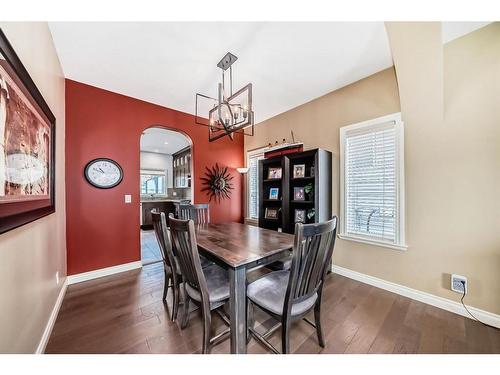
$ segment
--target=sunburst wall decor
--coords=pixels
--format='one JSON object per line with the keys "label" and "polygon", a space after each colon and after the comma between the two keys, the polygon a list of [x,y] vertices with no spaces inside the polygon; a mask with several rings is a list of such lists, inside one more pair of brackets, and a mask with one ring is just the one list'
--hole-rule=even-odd
{"label": "sunburst wall decor", "polygon": [[206,191],[209,197],[209,202],[213,199],[219,203],[222,199],[230,198],[231,190],[235,189],[234,188],[232,182],[233,177],[228,173],[228,167],[221,168],[217,163],[211,168],[205,167],[206,171],[205,176],[201,178],[204,187],[201,191]]}

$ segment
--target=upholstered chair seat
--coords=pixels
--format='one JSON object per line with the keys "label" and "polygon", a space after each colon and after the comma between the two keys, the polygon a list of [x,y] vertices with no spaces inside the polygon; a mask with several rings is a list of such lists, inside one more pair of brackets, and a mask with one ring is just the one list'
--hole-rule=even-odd
{"label": "upholstered chair seat", "polygon": [[[254,337],[274,353],[280,353],[267,339],[280,328],[282,337],[282,353],[290,353],[290,337],[291,323],[302,319],[315,328],[320,346],[325,348],[325,343],[321,326],[321,297],[327,271],[330,265],[336,237],[337,219],[335,215],[331,220],[320,223],[303,224],[297,223],[295,227],[295,236],[293,250],[290,258],[284,257],[280,262],[283,269],[272,272],[251,283],[247,287],[247,341]],[[263,334],[254,330],[254,323],[253,312],[254,306],[260,308],[279,322]],[[314,310],[314,323],[309,320],[307,315]]]}
{"label": "upholstered chair seat", "polygon": [[[229,327],[230,321],[223,308],[225,303],[229,301],[229,276],[226,270],[208,261],[199,254],[195,231],[195,224],[193,219],[176,219],[170,214],[169,220],[172,243],[176,251],[177,261],[182,273],[185,296],[181,329],[187,326],[189,319],[189,306],[192,301],[201,308],[203,327],[202,352],[209,353],[212,346],[229,337],[229,328],[212,337],[211,336],[211,314],[214,310]],[[204,259],[207,266],[203,269],[202,264]]]}
{"label": "upholstered chair seat", "polygon": [[[252,302],[265,309],[277,315],[282,315],[285,300],[285,296],[289,280],[290,272],[286,270],[272,272],[248,285],[247,290],[247,296]],[[291,313],[292,316],[300,315],[309,310],[313,307],[317,299],[317,293],[316,293],[302,301],[292,304]]]}
{"label": "upholstered chair seat", "polygon": [[[209,296],[209,300],[211,304],[214,304],[222,302],[226,302],[229,298],[229,277],[226,270],[215,264],[212,264],[202,270],[205,277]],[[186,283],[186,292],[188,293],[189,297],[198,302],[201,302],[201,296],[199,291]]]}

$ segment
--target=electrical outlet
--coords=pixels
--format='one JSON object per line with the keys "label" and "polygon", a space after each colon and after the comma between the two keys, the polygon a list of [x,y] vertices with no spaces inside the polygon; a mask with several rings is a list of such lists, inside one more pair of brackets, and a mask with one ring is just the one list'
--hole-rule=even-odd
{"label": "electrical outlet", "polygon": [[131,195],[127,195],[129,194],[125,195],[125,203],[131,203],[132,201]]}
{"label": "electrical outlet", "polygon": [[463,294],[465,290],[465,294],[467,294],[467,278],[464,276],[453,274],[451,276],[451,290],[461,294]]}

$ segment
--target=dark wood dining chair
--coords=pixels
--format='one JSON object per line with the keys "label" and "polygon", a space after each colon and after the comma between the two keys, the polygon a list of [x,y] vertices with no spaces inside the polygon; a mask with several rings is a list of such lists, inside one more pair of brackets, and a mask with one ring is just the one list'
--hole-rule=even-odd
{"label": "dark wood dining chair", "polygon": [[[312,224],[296,224],[291,269],[272,272],[249,284],[247,288],[247,305],[249,334],[248,338],[254,337],[274,353],[279,353],[277,349],[265,339],[271,336],[280,326],[282,330],[282,354],[290,353],[289,339],[291,323],[303,319],[316,329],[318,340],[321,347],[325,346],[321,323],[321,300],[325,277],[330,264],[335,242],[337,225],[337,217],[333,217],[330,221]],[[280,322],[262,335],[253,329],[253,310],[254,304]],[[315,323],[310,322],[305,316],[314,309]]]}
{"label": "dark wood dining chair", "polygon": [[[193,220],[195,225],[204,225],[210,223],[210,215],[209,204],[189,204],[185,205],[180,205],[178,218],[184,220]],[[209,260],[202,256],[200,256],[201,260],[202,268],[205,268],[213,264]]]}
{"label": "dark wood dining chair", "polygon": [[174,202],[174,209],[175,217],[178,218],[179,218],[179,207],[182,205],[190,205],[191,203],[191,201],[187,199],[181,199],[180,201],[176,202]]}
{"label": "dark wood dining chair", "polygon": [[179,218],[184,220],[188,220],[190,219],[194,221],[194,224],[199,225],[210,224],[210,215],[209,204],[191,204],[187,205],[179,205]]}
{"label": "dark wood dining chair", "polygon": [[179,306],[180,290],[180,284],[182,280],[181,272],[177,264],[172,247],[168,228],[165,213],[154,210],[151,212],[152,216],[153,226],[162,257],[165,277],[163,295],[163,300],[166,304],[168,289],[171,288],[173,293],[173,304],[171,318],[172,322],[176,320]]}
{"label": "dark wood dining chair", "polygon": [[201,308],[203,323],[203,332],[202,351],[204,354],[209,353],[211,347],[219,343],[229,337],[229,328],[211,338],[211,312],[215,310],[229,327],[229,320],[222,308],[229,299],[229,280],[227,271],[215,264],[206,268],[202,268],[195,234],[195,226],[193,220],[174,219],[171,214],[169,221],[172,241],[176,250],[177,258],[183,277],[184,297],[185,295],[183,318],[181,324],[182,330],[187,326],[189,318],[189,307],[191,300]]}

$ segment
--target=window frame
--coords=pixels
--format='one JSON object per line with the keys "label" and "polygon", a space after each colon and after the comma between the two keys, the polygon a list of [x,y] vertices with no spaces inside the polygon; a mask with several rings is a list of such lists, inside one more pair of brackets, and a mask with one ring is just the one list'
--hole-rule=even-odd
{"label": "window frame", "polygon": [[[400,250],[407,250],[405,234],[405,185],[404,162],[404,123],[401,117],[401,112],[398,112],[366,121],[345,126],[340,128],[340,228],[339,238],[352,241]],[[347,211],[346,213],[347,206],[345,190],[345,153],[346,141],[349,134],[379,128],[385,126],[393,122],[396,133],[396,179],[395,183],[396,187],[396,241],[393,242],[367,236],[360,236],[347,233]]]}
{"label": "window frame", "polygon": [[[245,177],[245,222],[249,224],[258,225],[258,214],[256,219],[249,216],[250,210],[250,201],[249,197],[250,191],[249,187],[250,185],[250,159],[257,157],[259,161],[264,158],[264,153],[268,147],[263,147],[255,149],[246,151],[246,166],[249,170]],[[259,188],[258,183],[259,177],[257,174],[257,189]],[[258,199],[257,197],[257,212],[258,210]]]}
{"label": "window frame", "polygon": [[163,176],[164,178],[164,193],[142,193],[142,184],[141,182],[139,188],[140,190],[140,195],[143,196],[152,196],[163,197],[167,195],[167,189],[168,183],[167,178],[168,178],[166,170],[140,170],[140,178],[144,175],[150,175]]}

